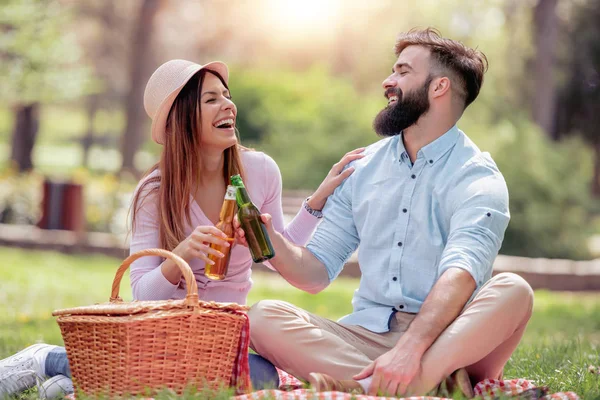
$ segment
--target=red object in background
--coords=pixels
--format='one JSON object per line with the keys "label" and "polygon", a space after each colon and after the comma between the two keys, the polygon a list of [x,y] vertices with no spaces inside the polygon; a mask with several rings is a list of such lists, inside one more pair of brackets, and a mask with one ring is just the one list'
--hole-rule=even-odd
{"label": "red object in background", "polygon": [[49,180],[45,180],[43,186],[42,217],[37,226],[43,229],[51,229],[75,231],[84,231],[85,225],[83,202],[83,185],[66,182],[54,182]]}

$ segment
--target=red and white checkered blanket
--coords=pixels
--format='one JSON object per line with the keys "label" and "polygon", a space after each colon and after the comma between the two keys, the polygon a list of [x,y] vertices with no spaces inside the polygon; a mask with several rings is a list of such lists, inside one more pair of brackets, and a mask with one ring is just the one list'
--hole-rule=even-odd
{"label": "red and white checkered blanket", "polygon": [[[316,392],[304,388],[304,384],[294,377],[282,371],[278,370],[280,378],[280,385],[278,390],[263,390],[232,397],[230,400],[260,400],[264,399],[285,400],[349,400],[353,399],[360,400],[453,400],[445,398],[426,396],[421,396],[398,399],[394,398],[360,395],[338,392]],[[478,399],[485,400],[494,400],[501,396],[514,397],[518,399],[520,394],[535,387],[532,382],[524,379],[513,379],[511,380],[485,380],[477,384],[474,389],[475,394]],[[580,400],[579,396],[572,392],[561,392],[544,396],[538,399],[549,400]],[[65,397],[66,400],[75,400],[75,396],[72,394]],[[537,399],[537,397],[522,397],[529,399]],[[155,400],[151,398],[142,400]]]}
{"label": "red and white checkered blanket", "polygon": [[[351,394],[339,392],[322,392],[318,393],[304,388],[305,386],[301,381],[283,371],[278,370],[279,374],[280,382],[279,390],[262,390],[243,395],[232,397],[231,400],[257,400],[264,399],[287,400],[349,400],[353,399],[360,400],[397,400],[393,398]],[[486,379],[475,386],[474,391],[477,398],[485,400],[493,400],[500,396],[512,397],[519,398],[519,395],[527,390],[535,388],[532,382],[525,379],[499,380],[490,380]],[[540,397],[541,399],[548,400],[554,399],[559,400],[580,400],[579,396],[572,392],[561,392]],[[414,397],[402,398],[405,400],[452,400],[438,397],[418,396]],[[532,399],[537,397],[526,397]]]}
{"label": "red and white checkered blanket", "polygon": [[245,312],[236,312],[236,313],[244,316],[245,322],[240,334],[240,340],[238,346],[238,353],[234,365],[230,386],[236,389],[236,394],[248,393],[251,388],[251,384],[249,370],[249,358],[248,351],[250,339],[250,325],[248,317]]}

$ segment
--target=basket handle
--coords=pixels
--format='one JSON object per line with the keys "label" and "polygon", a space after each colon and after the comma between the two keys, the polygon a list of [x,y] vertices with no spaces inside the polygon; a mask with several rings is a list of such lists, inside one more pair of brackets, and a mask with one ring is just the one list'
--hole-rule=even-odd
{"label": "basket handle", "polygon": [[111,303],[122,302],[123,300],[119,296],[120,283],[125,272],[134,261],[142,257],[149,256],[157,256],[169,259],[177,265],[181,271],[186,282],[187,290],[187,294],[185,300],[186,305],[198,308],[199,304],[197,283],[193,273],[188,263],[183,259],[177,255],[169,251],[161,249],[146,249],[135,253],[126,258],[118,269],[112,285],[112,290],[110,300]]}

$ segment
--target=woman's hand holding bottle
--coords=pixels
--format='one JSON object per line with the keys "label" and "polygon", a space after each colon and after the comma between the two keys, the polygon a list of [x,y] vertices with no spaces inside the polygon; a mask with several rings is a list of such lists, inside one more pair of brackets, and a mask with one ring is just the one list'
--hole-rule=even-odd
{"label": "woman's hand holding bottle", "polygon": [[210,247],[211,243],[221,246],[229,247],[230,243],[226,240],[227,238],[225,233],[213,226],[198,226],[194,231],[175,248],[172,252],[179,256],[188,262],[195,258],[200,259],[210,264],[214,264],[213,261],[208,258],[208,254],[212,254],[220,258],[224,256],[221,252]]}
{"label": "woman's hand holding bottle", "polygon": [[[202,260],[208,264],[214,264],[214,262],[208,258],[209,253],[220,258],[224,256],[221,252],[210,247],[211,243],[230,248],[231,244],[226,240],[227,236],[220,230],[213,226],[198,226],[195,230],[176,247],[172,252],[182,258],[189,263],[192,259],[197,258]],[[161,269],[164,276],[168,280],[173,284],[178,284],[181,278],[181,273],[178,267],[172,261],[167,259],[162,265]]]}

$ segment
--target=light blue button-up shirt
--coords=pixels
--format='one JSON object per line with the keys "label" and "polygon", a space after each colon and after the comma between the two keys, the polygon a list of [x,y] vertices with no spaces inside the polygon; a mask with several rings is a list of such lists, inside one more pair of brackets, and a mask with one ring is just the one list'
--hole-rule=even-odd
{"label": "light blue button-up shirt", "polygon": [[307,247],[326,267],[331,282],[338,276],[347,260],[358,246],[358,259],[362,275],[359,286],[353,297],[353,313],[342,318],[339,322],[361,326],[374,332],[387,332],[392,315],[397,311],[417,313],[439,277],[450,268],[460,268],[470,273],[475,281],[478,289],[491,277],[493,262],[499,251],[509,219],[508,193],[505,181],[489,154],[481,152],[471,140],[455,126],[443,135],[418,151],[416,161],[412,164],[403,144],[402,135],[384,139],[368,147],[364,152],[365,157],[352,163],[356,170],[328,199],[324,212],[324,218]]}

